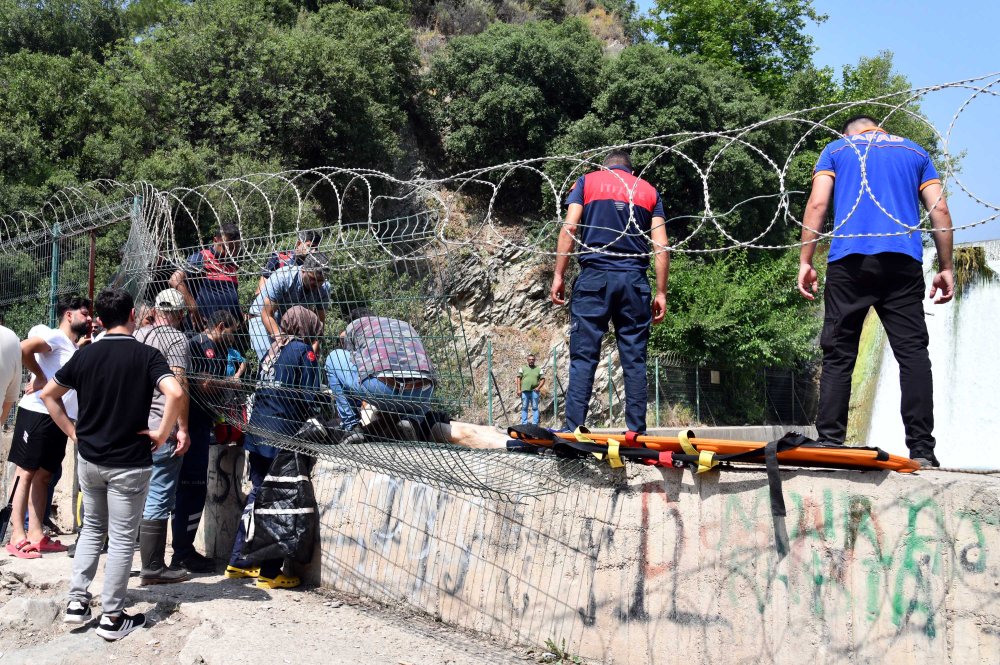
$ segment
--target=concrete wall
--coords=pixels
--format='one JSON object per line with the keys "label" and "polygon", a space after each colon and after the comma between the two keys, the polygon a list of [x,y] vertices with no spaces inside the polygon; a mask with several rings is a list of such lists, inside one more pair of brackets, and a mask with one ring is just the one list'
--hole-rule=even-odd
{"label": "concrete wall", "polygon": [[[572,480],[569,490],[516,504],[445,492],[417,483],[319,461],[313,475],[321,512],[321,543],[313,563],[304,572],[307,579],[337,589],[424,611],[444,621],[510,642],[542,647],[549,638],[573,653],[609,663],[962,663],[1000,663],[1000,478],[937,472],[909,476],[871,472],[799,470],[783,472],[791,552],[780,560],[774,550],[766,476],[760,469],[718,470],[703,474],[630,465],[625,472],[552,461],[550,474]],[[216,557],[227,558],[246,489],[240,450],[212,447],[209,493],[199,544]]]}
{"label": "concrete wall", "polygon": [[611,663],[864,663],[998,663],[1000,651],[1000,478],[940,473],[906,476],[872,472],[789,471],[783,474],[792,552],[782,560],[775,554],[765,473],[758,470],[714,471],[697,477],[686,471],[629,466],[628,475],[603,470],[581,476],[573,489],[518,505],[449,494],[424,485],[320,462],[313,474],[322,513],[322,551],[307,574],[323,585],[423,610],[445,621],[512,642],[542,646],[549,638],[576,654]]}

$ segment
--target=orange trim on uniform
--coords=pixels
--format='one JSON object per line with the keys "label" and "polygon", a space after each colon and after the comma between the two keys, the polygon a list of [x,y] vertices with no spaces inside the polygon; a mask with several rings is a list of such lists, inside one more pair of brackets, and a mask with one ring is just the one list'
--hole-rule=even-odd
{"label": "orange trim on uniform", "polygon": [[835,178],[836,176],[835,172],[830,170],[818,170],[813,175],[813,180],[818,176],[823,175],[827,175],[831,177]]}
{"label": "orange trim on uniform", "polygon": [[923,191],[927,187],[933,184],[940,184],[940,179],[935,178],[924,182],[920,186],[918,191]]}
{"label": "orange trim on uniform", "polygon": [[888,133],[888,132],[880,127],[872,127],[874,128],[869,128],[857,133],[857,135],[858,135],[870,132],[875,132]]}

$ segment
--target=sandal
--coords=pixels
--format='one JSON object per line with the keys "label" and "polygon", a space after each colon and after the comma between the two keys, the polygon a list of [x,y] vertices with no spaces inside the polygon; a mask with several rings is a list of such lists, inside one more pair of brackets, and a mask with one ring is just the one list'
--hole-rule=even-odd
{"label": "sandal", "polygon": [[223,577],[230,579],[238,579],[251,578],[255,579],[259,577],[260,571],[260,567],[251,567],[243,568],[228,564]]}
{"label": "sandal", "polygon": [[6,545],[7,551],[13,556],[24,559],[34,559],[41,558],[42,554],[37,547],[25,538],[16,544],[12,541]]}
{"label": "sandal", "polygon": [[68,551],[68,547],[57,540],[50,539],[49,536],[44,536],[39,542],[34,544],[36,551],[43,553],[59,553]]}
{"label": "sandal", "polygon": [[270,578],[259,576],[256,582],[256,586],[260,588],[272,589],[281,588],[293,588],[297,587],[302,583],[299,577],[287,576],[280,572],[276,577]]}

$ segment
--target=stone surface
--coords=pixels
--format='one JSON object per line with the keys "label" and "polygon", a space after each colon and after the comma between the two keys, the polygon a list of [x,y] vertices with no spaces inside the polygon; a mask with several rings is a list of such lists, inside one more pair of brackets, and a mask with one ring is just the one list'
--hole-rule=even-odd
{"label": "stone surface", "polygon": [[18,627],[27,630],[40,630],[50,627],[55,621],[62,608],[54,599],[27,598],[19,597],[8,601],[0,610],[0,626],[7,628],[12,627]]}

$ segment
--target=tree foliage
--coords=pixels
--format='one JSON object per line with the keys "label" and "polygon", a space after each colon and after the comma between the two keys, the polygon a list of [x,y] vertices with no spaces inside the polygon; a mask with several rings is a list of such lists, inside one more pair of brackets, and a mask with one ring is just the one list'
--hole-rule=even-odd
{"label": "tree foliage", "polygon": [[[657,43],[644,43],[634,0],[44,0],[0,0],[0,210],[33,209],[59,188],[95,179],[148,180],[161,187],[194,186],[228,175],[328,165],[372,168],[410,178],[421,165],[442,173],[662,136],[656,143],[678,143],[698,168],[675,152],[636,148],[633,158],[642,175],[662,192],[673,242],[687,239],[707,209],[702,176],[707,178],[711,209],[729,236],[751,240],[771,223],[779,187],[773,167],[755,150],[720,136],[693,136],[741,127],[787,110],[843,103],[839,112],[818,111],[809,118],[837,128],[847,115],[865,111],[936,153],[935,137],[920,118],[919,103],[896,94],[880,105],[846,108],[848,102],[906,90],[910,84],[893,69],[891,54],[881,53],[844,68],[842,75],[812,66],[808,23],[823,21],[810,0],[658,0],[646,28]],[[677,351],[694,360],[748,366],[796,364],[812,358],[816,321],[791,287],[795,253],[734,251],[675,256],[668,323],[654,330],[652,351]],[[792,122],[767,125],[742,138],[780,161],[796,146],[785,189],[805,193],[818,152],[834,135]],[[544,199],[539,177],[508,177],[495,210],[528,226],[550,222],[556,201]],[[112,230],[98,240],[98,280],[113,266],[123,239]],[[567,186],[584,171],[569,161],[551,162],[546,175]],[[707,251],[732,242],[710,227],[684,246]],[[799,228],[780,219],[760,242],[779,244],[794,240]],[[311,223],[333,218],[334,201],[318,201]],[[804,194],[791,195],[793,213],[800,217]],[[244,220],[250,233],[262,231],[251,214]],[[293,218],[278,210],[278,232]]]}
{"label": "tree foliage", "polygon": [[99,59],[107,46],[127,36],[128,32],[123,0],[46,0],[42,2],[29,2],[25,0],[0,0],[0,54],[10,54],[25,51],[67,56],[77,52]]}
{"label": "tree foliage", "polygon": [[588,31],[582,21],[574,20],[560,23],[546,21],[517,25],[495,24],[481,35],[454,38],[432,65],[430,87],[439,105],[439,115],[446,152],[461,167],[483,166],[503,161],[544,155],[550,142],[566,123],[581,118],[587,111],[596,92],[601,65],[601,45]]}
{"label": "tree foliage", "polygon": [[715,362],[732,367],[783,367],[796,366],[816,355],[815,339],[821,323],[811,312],[809,305],[791,285],[798,266],[797,251],[766,255],[754,259],[744,250],[731,251],[719,259],[707,261],[687,255],[676,255],[671,266],[669,315],[664,324],[653,328],[650,344],[651,353],[671,350],[694,362]]}
{"label": "tree foliage", "polygon": [[822,22],[826,17],[815,11],[812,0],[656,0],[648,26],[656,39],[673,52],[682,55],[697,55],[715,64],[738,69],[762,90],[772,93],[779,91],[790,75],[810,65],[813,51],[812,39],[805,31],[807,21]]}

